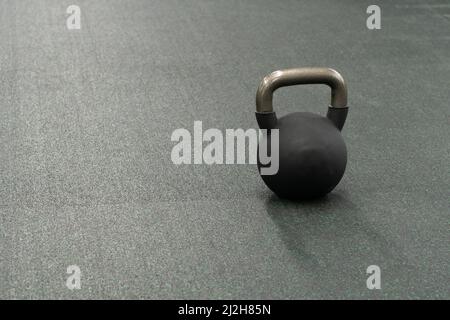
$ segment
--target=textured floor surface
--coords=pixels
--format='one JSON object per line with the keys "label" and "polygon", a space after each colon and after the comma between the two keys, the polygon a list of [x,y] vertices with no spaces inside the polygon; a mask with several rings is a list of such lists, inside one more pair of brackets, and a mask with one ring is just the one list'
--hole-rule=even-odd
{"label": "textured floor surface", "polygon": [[[73,1],[28,1],[0,0],[0,298],[390,298],[450,298],[449,168],[450,158],[450,6],[447,1],[402,1],[377,1],[382,9],[382,30],[370,31],[366,27],[368,1],[167,1],[76,1],[81,9],[81,30],[66,30],[66,9]],[[346,174],[335,191],[323,200],[296,204],[275,198],[266,188],[253,165],[175,166],[171,161],[171,133],[180,126],[192,131],[194,120],[202,120],[204,128],[255,128],[254,96],[261,77],[275,69],[305,66],[330,66],[340,71],[348,82],[350,112],[343,133],[348,146],[349,160]],[[312,86],[279,90],[274,100],[279,115],[300,110],[325,113],[330,93],[326,87]],[[68,290],[65,284],[68,265],[78,265],[82,272],[82,290]],[[381,269],[382,290],[366,289],[366,267],[377,264]]]}

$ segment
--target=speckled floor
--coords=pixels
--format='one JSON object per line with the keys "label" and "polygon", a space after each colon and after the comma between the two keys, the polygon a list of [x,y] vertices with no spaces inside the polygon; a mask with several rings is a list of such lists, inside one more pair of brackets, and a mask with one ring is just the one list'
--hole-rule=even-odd
{"label": "speckled floor", "polygon": [[[73,1],[25,1],[3,0],[0,4],[0,298],[83,298],[307,298],[450,298],[449,168],[450,36],[450,5],[443,0],[424,3],[420,1],[377,1],[382,9],[382,30],[370,31],[366,27],[368,1],[209,1],[203,0],[117,1],[76,1],[81,9],[81,30],[66,30],[66,9]],[[202,120],[204,128],[256,128],[254,98],[261,77],[275,69],[305,66],[326,66],[338,69],[348,81],[350,112],[343,132],[350,155],[346,174],[334,192],[324,199],[302,203],[285,202],[272,195],[262,182],[254,165],[176,166],[170,160],[172,131],[181,127],[192,130],[194,120]],[[280,90],[274,99],[279,114],[301,110],[325,113],[330,93],[326,87],[309,86]],[[82,271],[81,289],[71,291],[65,286],[68,265],[78,265]],[[381,290],[366,289],[366,267],[377,264],[381,269]]]}

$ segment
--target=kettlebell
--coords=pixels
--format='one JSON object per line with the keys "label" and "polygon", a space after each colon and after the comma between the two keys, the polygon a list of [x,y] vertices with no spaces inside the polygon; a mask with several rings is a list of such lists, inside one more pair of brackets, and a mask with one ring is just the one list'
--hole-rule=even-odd
{"label": "kettlebell", "polygon": [[[333,190],[342,178],[346,167],[347,157],[347,149],[340,131],[343,127],[348,113],[347,100],[347,89],[343,77],[335,70],[328,68],[297,68],[293,69],[274,71],[262,80],[256,93],[256,118],[260,129],[267,129],[267,138],[259,140],[257,162],[258,170],[265,184],[279,197],[295,200],[314,198],[323,196]],[[304,84],[327,84],[331,89],[331,100],[326,117],[317,114],[306,112],[297,112],[278,118],[273,110],[272,100],[274,91],[282,87]],[[274,174],[261,174],[261,169],[269,165],[261,162],[259,151],[262,143],[267,143],[266,149],[271,153],[271,135],[273,129],[278,129],[279,141],[279,163],[278,171]]]}

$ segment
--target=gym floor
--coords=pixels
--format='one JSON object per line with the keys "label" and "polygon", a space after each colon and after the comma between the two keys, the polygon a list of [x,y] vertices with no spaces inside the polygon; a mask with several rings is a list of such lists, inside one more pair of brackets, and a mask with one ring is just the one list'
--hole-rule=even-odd
{"label": "gym floor", "polygon": [[[366,9],[373,1],[297,1],[117,0],[109,1],[63,0],[28,1],[3,0],[0,4],[0,299],[108,299],[112,298],[185,299],[379,299],[450,298],[449,168],[450,34],[450,4],[443,0],[380,1],[381,30],[368,30]],[[325,198],[306,202],[291,202],[277,198],[266,188],[254,165],[173,165],[171,133],[179,127],[192,131],[195,120],[203,121],[203,128],[255,128],[255,93],[261,79],[273,70],[308,66],[333,67],[348,81],[350,111],[343,132],[348,150],[347,171],[337,188]],[[274,102],[278,115],[299,111],[326,113],[330,92],[326,86],[299,86],[278,90]],[[66,8],[74,3],[81,8],[81,30],[66,29]],[[381,269],[381,290],[368,290],[366,269],[373,264]],[[66,288],[67,269],[72,264],[81,269],[81,290]]]}

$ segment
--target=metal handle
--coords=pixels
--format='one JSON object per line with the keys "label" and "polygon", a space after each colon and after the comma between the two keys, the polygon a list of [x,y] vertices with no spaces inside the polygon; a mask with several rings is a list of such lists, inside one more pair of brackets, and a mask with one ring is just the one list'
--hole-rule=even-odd
{"label": "metal handle", "polygon": [[279,70],[273,72],[262,80],[259,86],[256,96],[256,111],[260,113],[266,113],[273,112],[273,107],[272,103],[273,99],[273,92],[278,88],[287,86],[307,84],[327,84],[331,89],[331,101],[330,108],[347,108],[347,88],[343,77],[335,70],[328,68],[294,68],[296,69]]}

